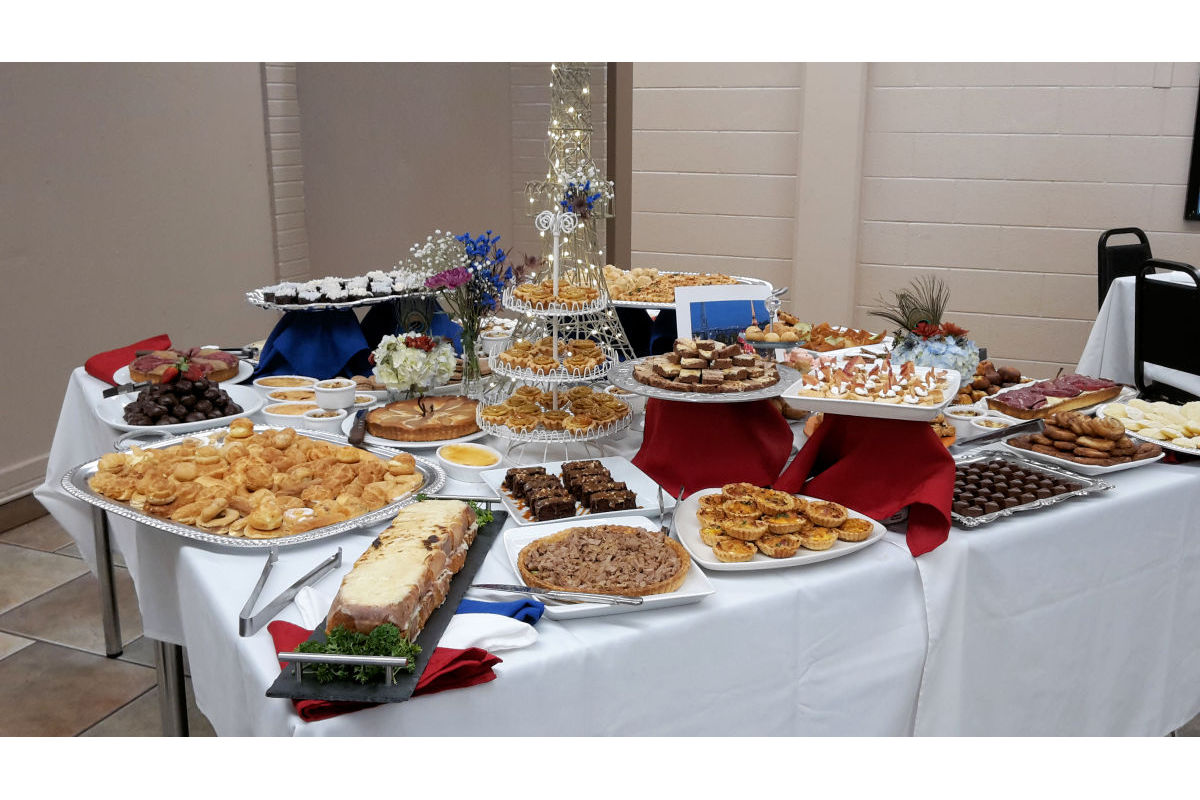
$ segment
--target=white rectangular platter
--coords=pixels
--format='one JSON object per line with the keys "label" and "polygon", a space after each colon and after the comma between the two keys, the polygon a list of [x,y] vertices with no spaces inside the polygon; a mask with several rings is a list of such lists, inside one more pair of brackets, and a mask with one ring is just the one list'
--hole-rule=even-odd
{"label": "white rectangular platter", "polygon": [[[597,460],[608,469],[614,481],[626,483],[628,488],[636,494],[636,508],[596,513],[590,513],[576,502],[576,516],[561,521],[575,523],[598,519],[604,519],[640,511],[649,516],[658,516],[658,484],[624,457],[605,457],[597,459],[577,459],[582,460]],[[507,467],[485,471],[481,475],[484,483],[500,497],[510,514],[510,518],[520,525],[532,525],[538,521],[527,517],[525,507],[518,504],[502,486]],[[561,475],[562,460],[542,463],[548,474]],[[665,491],[663,497],[664,511],[675,507],[675,500]]]}
{"label": "white rectangular platter", "polygon": [[[633,612],[696,603],[716,591],[704,573],[693,563],[689,567],[684,583],[674,592],[645,596],[642,605],[609,605],[594,603],[558,603],[552,600],[546,603],[545,614],[554,619],[571,619]],[[562,520],[519,528],[510,528],[504,532],[504,545],[509,565],[517,581],[522,582],[517,564],[517,558],[522,548],[536,540],[570,528],[590,525],[590,521],[576,518]],[[610,524],[618,524],[658,531],[661,525],[645,517],[635,516],[609,517],[599,522]]]}
{"label": "white rectangular platter", "polygon": [[1110,466],[1104,466],[1083,464],[1067,459],[1056,457],[1043,453],[1013,446],[1005,441],[1001,443],[1006,450],[1022,455],[1030,459],[1055,466],[1089,476],[1105,475],[1147,465],[1158,461],[1165,457],[1166,453],[1161,453],[1157,457],[1131,461]]}
{"label": "white rectangular platter", "polygon": [[[796,555],[786,558],[771,558],[757,552],[750,561],[729,563],[718,560],[711,549],[700,537],[700,526],[696,515],[699,507],[699,497],[721,493],[721,488],[712,488],[699,491],[685,499],[675,512],[675,530],[679,540],[692,556],[694,560],[706,569],[733,571],[754,571],[792,567],[816,563],[849,555],[875,543],[881,539],[886,531],[882,524],[848,508],[848,516],[869,520],[873,526],[873,531],[866,540],[853,543],[838,541],[828,550],[815,551],[802,548]],[[820,503],[820,499],[797,495],[805,499]]]}
{"label": "white rectangular platter", "polygon": [[[799,390],[803,381],[796,381],[780,395],[797,407],[815,412],[912,421],[930,421],[952,402],[957,393],[960,382],[960,374],[954,370],[945,370],[947,386],[944,390],[944,400],[936,405],[893,404],[866,400],[856,400],[816,397],[800,394]],[[916,367],[917,374],[927,374],[931,368]]]}

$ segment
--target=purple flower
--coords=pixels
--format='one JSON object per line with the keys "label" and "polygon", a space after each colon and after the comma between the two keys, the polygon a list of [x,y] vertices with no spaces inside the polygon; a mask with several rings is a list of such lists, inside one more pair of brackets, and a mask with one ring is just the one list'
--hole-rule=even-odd
{"label": "purple flower", "polygon": [[429,288],[440,288],[455,289],[464,285],[469,282],[471,277],[470,273],[466,268],[458,267],[441,272],[427,279],[425,284]]}

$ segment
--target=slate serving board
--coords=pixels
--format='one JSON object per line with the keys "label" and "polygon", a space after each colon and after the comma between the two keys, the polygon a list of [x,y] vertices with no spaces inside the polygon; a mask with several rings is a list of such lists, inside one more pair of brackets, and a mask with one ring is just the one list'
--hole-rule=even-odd
{"label": "slate serving board", "polygon": [[[294,677],[291,664],[283,670],[266,692],[267,697],[375,703],[395,703],[407,701],[412,695],[440,639],[477,572],[504,526],[508,512],[496,510],[492,522],[480,528],[475,540],[469,549],[464,566],[452,579],[445,602],[433,612],[415,641],[422,649],[416,660],[416,670],[412,673],[397,669],[396,682],[389,687],[382,676],[377,680],[366,685],[351,681],[338,681],[322,684],[309,674],[298,680]],[[313,632],[308,641],[325,642],[324,623]]]}

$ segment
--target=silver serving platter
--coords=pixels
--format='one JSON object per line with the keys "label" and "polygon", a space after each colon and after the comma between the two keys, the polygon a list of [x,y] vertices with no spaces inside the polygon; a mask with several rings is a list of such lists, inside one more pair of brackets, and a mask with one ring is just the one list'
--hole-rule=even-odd
{"label": "silver serving platter", "polygon": [[738,403],[778,397],[802,377],[800,372],[778,363],[774,365],[779,370],[779,381],[772,385],[761,389],[747,392],[715,393],[681,392],[645,385],[636,380],[632,374],[635,367],[647,359],[638,359],[615,364],[610,371],[608,378],[611,383],[619,388],[638,394],[669,401],[691,403]]}
{"label": "silver serving platter", "polygon": [[999,460],[1030,470],[1079,483],[1080,489],[975,517],[967,517],[951,510],[952,519],[958,527],[973,528],[990,523],[1018,512],[1033,510],[1053,505],[1073,497],[1084,496],[1109,490],[1114,488],[1112,484],[1094,477],[1085,476],[1075,472],[1021,456],[1017,453],[988,446],[983,446],[967,452],[955,458],[956,467],[977,462]]}
{"label": "silver serving platter", "polygon": [[318,311],[336,309],[350,309],[369,306],[412,297],[427,296],[435,292],[421,290],[379,297],[373,297],[337,302],[328,302],[305,304],[284,304],[266,301],[263,297],[261,289],[245,292],[247,303],[265,309],[283,311]]}
{"label": "silver serving platter", "polygon": [[[64,490],[77,499],[153,528],[195,541],[218,547],[255,551],[301,544],[338,535],[391,519],[402,508],[416,501],[417,494],[434,495],[444,487],[446,475],[439,465],[418,456],[414,456],[416,468],[426,481],[419,489],[375,511],[338,523],[291,536],[268,539],[251,539],[210,533],[199,528],[146,514],[124,503],[110,499],[91,490],[87,482],[98,470],[98,459],[83,464],[67,472],[60,481]],[[147,445],[143,449],[157,449],[176,445],[188,439],[201,438],[214,442],[222,440],[228,428],[219,428],[169,438]],[[345,437],[329,433],[304,430],[296,433],[313,439],[345,446]],[[397,453],[395,449],[366,445],[365,450],[388,460]],[[284,429],[278,426],[255,425],[255,432]]]}
{"label": "silver serving platter", "polygon": [[[620,308],[630,308],[672,310],[676,307],[673,302],[668,303],[632,300],[621,300],[613,299],[612,306]],[[774,290],[773,284],[765,280],[749,277],[730,275],[739,285],[767,286],[769,292]],[[659,275],[692,275],[713,274],[709,273],[670,271],[665,271],[660,270]]]}

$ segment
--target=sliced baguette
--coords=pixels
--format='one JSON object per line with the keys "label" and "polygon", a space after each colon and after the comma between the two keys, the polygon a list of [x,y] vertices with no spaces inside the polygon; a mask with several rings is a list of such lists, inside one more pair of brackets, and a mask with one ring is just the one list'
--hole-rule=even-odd
{"label": "sliced baguette", "polygon": [[465,502],[451,500],[426,500],[402,509],[392,523],[356,562],[343,581],[330,609],[326,627],[327,633],[340,625],[366,634],[385,622],[394,623],[410,641],[417,635],[431,614],[445,599],[451,578],[464,565],[467,549],[477,533],[476,515]]}
{"label": "sliced baguette", "polygon": [[1086,391],[1074,397],[1065,398],[1049,397],[1045,405],[1037,409],[1020,409],[1003,402],[1003,392],[987,398],[987,403],[990,408],[1006,415],[1024,420],[1043,419],[1054,413],[1070,411],[1109,401],[1115,398],[1120,394],[1122,387],[1118,385],[1100,390]]}

